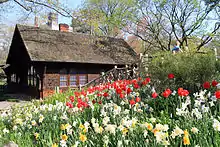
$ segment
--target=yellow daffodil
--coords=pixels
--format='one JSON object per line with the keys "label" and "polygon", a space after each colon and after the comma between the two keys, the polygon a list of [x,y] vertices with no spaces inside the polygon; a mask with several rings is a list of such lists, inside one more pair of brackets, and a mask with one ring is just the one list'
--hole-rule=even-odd
{"label": "yellow daffodil", "polygon": [[84,142],[88,139],[87,138],[85,135],[81,134],[80,135],[79,139],[83,142]]}
{"label": "yellow daffodil", "polygon": [[151,123],[147,123],[145,124],[148,130],[151,131],[153,129],[153,125]]}
{"label": "yellow daffodil", "polygon": [[104,129],[100,126],[99,129],[100,133],[102,133]]}
{"label": "yellow daffodil", "polygon": [[34,133],[34,134],[36,141],[39,137],[39,133]]}
{"label": "yellow daffodil", "polygon": [[66,128],[64,124],[61,124],[60,128],[61,130],[65,130]]}
{"label": "yellow daffodil", "polygon": [[86,133],[87,131],[86,127],[85,129],[84,127],[83,132]]}
{"label": "yellow daffodil", "polygon": [[184,145],[190,145],[190,142],[189,137],[190,136],[186,135],[183,137],[183,141]]}
{"label": "yellow daffodil", "polygon": [[61,136],[62,140],[66,141],[68,138],[69,137],[65,134]]}
{"label": "yellow daffodil", "polygon": [[186,136],[190,135],[189,134],[187,130],[184,130],[184,135]]}
{"label": "yellow daffodil", "polygon": [[155,136],[157,132],[158,132],[160,131],[156,129],[153,129],[152,131],[154,134]]}
{"label": "yellow daffodil", "polygon": [[123,135],[127,135],[125,134],[129,131],[128,130],[127,128],[123,128],[122,131]]}
{"label": "yellow daffodil", "polygon": [[80,124],[79,128],[83,130],[84,128],[85,130],[85,126],[81,124]]}
{"label": "yellow daffodil", "polygon": [[57,147],[59,146],[55,143],[51,145],[53,146],[51,147]]}

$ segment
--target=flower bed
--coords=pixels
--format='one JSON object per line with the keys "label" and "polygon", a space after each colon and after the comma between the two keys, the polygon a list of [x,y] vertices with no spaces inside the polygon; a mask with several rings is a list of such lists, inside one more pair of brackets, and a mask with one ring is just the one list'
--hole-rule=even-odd
{"label": "flower bed", "polygon": [[77,146],[132,146],[136,147],[141,146],[215,146],[220,146],[220,124],[219,120],[220,100],[220,91],[216,90],[217,83],[213,82],[212,86],[205,83],[203,88],[200,92],[189,95],[190,94],[188,90],[181,88],[175,90],[167,88],[162,92],[157,92],[151,85],[150,78],[143,79],[139,78],[137,79],[116,81],[112,83],[108,83],[80,91],[76,91],[69,95],[66,102],[57,102],[54,104],[43,104],[39,105],[35,104],[21,108],[15,108],[1,114],[0,121],[0,129],[3,130],[0,134],[0,147],[12,140],[20,146]]}

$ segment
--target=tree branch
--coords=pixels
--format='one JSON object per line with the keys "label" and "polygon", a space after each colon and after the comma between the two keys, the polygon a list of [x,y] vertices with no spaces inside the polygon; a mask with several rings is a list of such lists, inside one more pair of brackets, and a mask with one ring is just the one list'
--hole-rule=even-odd
{"label": "tree branch", "polygon": [[[61,8],[60,7],[56,9],[56,8],[44,3],[39,2],[31,0],[26,0],[24,1],[30,2],[34,4],[40,5],[48,8],[53,10],[59,14],[65,17],[72,17],[73,18],[72,14],[71,14],[67,11],[65,9]],[[66,15],[63,13],[59,11],[59,9],[66,13],[68,15]]]}

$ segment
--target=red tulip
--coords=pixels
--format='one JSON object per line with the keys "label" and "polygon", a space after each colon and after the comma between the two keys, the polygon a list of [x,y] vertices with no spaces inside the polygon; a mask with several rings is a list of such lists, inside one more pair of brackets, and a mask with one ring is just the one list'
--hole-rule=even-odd
{"label": "red tulip", "polygon": [[170,73],[169,75],[168,73],[168,78],[171,79],[175,78],[174,77],[174,74]]}
{"label": "red tulip", "polygon": [[74,102],[74,96],[70,96],[69,99],[72,101],[70,102]]}
{"label": "red tulip", "polygon": [[136,97],[136,102],[140,102],[141,101],[140,97]]}
{"label": "red tulip", "polygon": [[188,96],[189,93],[188,90],[184,90],[183,88],[179,88],[178,91],[178,95],[181,96]]}
{"label": "red tulip", "polygon": [[122,92],[120,95],[120,98],[124,98],[125,96]]}
{"label": "red tulip", "polygon": [[92,103],[95,104],[96,102],[96,100],[92,100]]}
{"label": "red tulip", "polygon": [[172,91],[170,89],[166,89],[162,94],[164,98],[165,97],[166,98],[170,96],[168,95],[170,95]]}
{"label": "red tulip", "polygon": [[127,88],[127,94],[130,94],[132,92],[131,88]]}
{"label": "red tulip", "polygon": [[159,95],[155,92],[153,92],[152,95],[153,98],[155,98]]}
{"label": "red tulip", "polygon": [[133,99],[129,101],[130,105],[133,106],[136,102],[135,103],[134,99]]}
{"label": "red tulip", "polygon": [[116,91],[117,94],[121,94],[122,92],[123,91],[119,88],[117,88]]}
{"label": "red tulip", "polygon": [[70,107],[68,108],[73,108],[73,104],[70,102],[66,102],[66,106]]}
{"label": "red tulip", "polygon": [[210,83],[207,81],[203,83],[203,88],[205,89],[209,89],[210,87]]}
{"label": "red tulip", "polygon": [[215,97],[218,99],[220,99],[220,90],[219,90],[215,92]]}
{"label": "red tulip", "polygon": [[150,82],[150,78],[146,78],[145,80],[148,84]]}
{"label": "red tulip", "polygon": [[103,95],[104,97],[108,97],[109,95],[106,91]]}
{"label": "red tulip", "polygon": [[135,90],[136,89],[140,88],[139,87],[139,86],[136,82],[134,85]]}
{"label": "red tulip", "polygon": [[215,87],[217,87],[215,86],[219,83],[215,80],[212,81],[212,86]]}

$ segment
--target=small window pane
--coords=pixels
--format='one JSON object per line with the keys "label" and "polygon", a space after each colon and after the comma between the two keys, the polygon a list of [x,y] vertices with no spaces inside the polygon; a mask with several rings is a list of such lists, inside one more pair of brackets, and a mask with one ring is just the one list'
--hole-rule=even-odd
{"label": "small window pane", "polygon": [[67,85],[67,76],[65,75],[60,75],[60,86],[62,87],[66,87]]}
{"label": "small window pane", "polygon": [[77,79],[76,75],[72,75],[74,76],[70,76],[70,81],[77,80]]}
{"label": "small window pane", "polygon": [[77,82],[71,81],[70,84],[70,86],[77,86]]}
{"label": "small window pane", "polygon": [[77,76],[75,75],[71,75],[70,78],[70,86],[77,86]]}
{"label": "small window pane", "polygon": [[67,81],[67,76],[60,76],[60,81]]}
{"label": "small window pane", "polygon": [[65,82],[61,81],[60,84],[61,87],[66,87],[67,86],[67,82]]}
{"label": "small window pane", "polygon": [[79,84],[81,85],[85,85],[87,82],[87,76],[85,75],[79,75]]}

